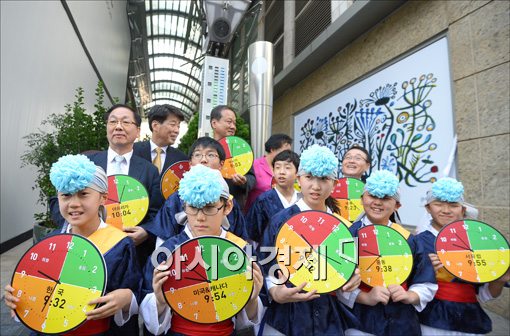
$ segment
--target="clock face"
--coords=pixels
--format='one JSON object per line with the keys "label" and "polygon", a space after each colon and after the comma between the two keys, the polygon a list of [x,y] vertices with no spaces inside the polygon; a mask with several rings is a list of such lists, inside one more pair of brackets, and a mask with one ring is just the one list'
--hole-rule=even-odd
{"label": "clock face", "polygon": [[190,170],[190,166],[189,161],[178,161],[171,165],[165,172],[162,177],[161,182],[161,191],[164,198],[167,199],[171,195],[178,190],[180,181],[183,177],[184,173]]}
{"label": "clock face", "polygon": [[114,226],[122,230],[123,227],[132,227],[141,223],[147,213],[149,206],[149,202],[148,193],[143,184],[136,179],[127,175],[119,175],[108,176],[108,198],[105,205],[107,213],[106,223]]}
{"label": "clock face", "polygon": [[70,234],[58,234],[44,239],[29,249],[23,256],[16,267],[12,278],[11,285],[15,290],[13,294],[20,299],[15,312],[21,322],[34,331],[50,334],[57,334],[66,332],[77,327],[87,319],[85,313],[97,307],[88,305],[91,300],[96,299],[103,295],[106,287],[106,269],[103,257],[95,245],[87,239],[81,236]]}
{"label": "clock face", "polygon": [[364,190],[364,183],[360,180],[353,178],[339,178],[336,183],[331,196],[336,200],[338,205],[340,209],[340,215],[350,221],[354,221],[361,213],[363,209],[361,198]]}
{"label": "clock face", "polygon": [[252,166],[254,158],[253,156],[253,152],[249,144],[242,138],[234,136],[227,136],[227,137],[220,139],[219,142],[225,151],[226,159],[221,171],[223,177],[231,179],[234,174],[245,175],[249,171]]}
{"label": "clock face", "polygon": [[369,225],[362,228],[358,231],[359,266],[361,279],[366,285],[374,287],[379,286],[386,287],[392,284],[400,285],[406,280],[412,271],[413,263],[413,255],[407,240],[398,232],[390,227],[381,225]]}
{"label": "clock face", "polygon": [[318,293],[326,293],[334,291],[344,285],[351,277],[355,270],[357,262],[357,253],[353,237],[347,228],[350,224],[346,220],[321,211],[304,211],[291,217],[287,222],[283,224],[277,236],[275,245],[278,250],[278,264],[282,270],[287,269],[289,276],[289,281],[297,287],[304,282],[309,283],[304,287],[305,291],[317,290]]}
{"label": "clock face", "polygon": [[170,268],[171,273],[168,279],[163,285],[164,296],[173,311],[186,319],[198,323],[216,323],[230,319],[243,309],[250,298],[253,288],[253,281],[247,267],[250,263],[248,257],[240,247],[226,239],[210,236],[205,236],[192,239],[179,246],[172,254],[172,264]]}
{"label": "clock face", "polygon": [[446,270],[456,277],[468,282],[477,283],[482,283],[494,281],[507,272],[510,262],[510,251],[508,242],[502,234],[489,225],[479,221],[471,220],[461,220],[449,224],[443,227],[436,237],[435,245],[438,257]]}

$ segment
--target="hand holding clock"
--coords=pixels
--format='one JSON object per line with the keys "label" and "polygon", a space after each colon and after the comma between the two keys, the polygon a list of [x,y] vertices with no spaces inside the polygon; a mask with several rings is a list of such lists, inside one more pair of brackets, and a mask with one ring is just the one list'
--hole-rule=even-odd
{"label": "hand holding clock", "polygon": [[102,319],[114,315],[117,311],[121,309],[125,312],[129,311],[130,306],[133,293],[130,289],[125,288],[121,288],[113,291],[104,296],[98,298],[89,302],[88,305],[93,305],[102,304],[101,306],[86,313],[87,317],[87,320],[93,320]]}
{"label": "hand holding clock", "polygon": [[162,288],[163,284],[167,281],[170,274],[169,266],[166,265],[166,261],[164,261],[156,267],[153,272],[153,277],[152,284],[154,295],[155,293],[158,315],[158,316],[163,313],[164,309],[168,306],[166,302],[164,297]]}
{"label": "hand holding clock", "polygon": [[6,284],[4,294],[4,299],[6,306],[10,308],[11,319],[12,318],[16,317],[15,310],[17,308],[16,303],[20,301],[21,300],[13,295],[13,294],[15,290],[12,286]]}
{"label": "hand holding clock", "polygon": [[374,286],[369,292],[365,292],[361,291],[355,301],[370,306],[374,306],[379,303],[386,305],[389,301],[391,294],[388,288],[380,286]]}
{"label": "hand holding clock", "polygon": [[418,295],[414,292],[409,290],[406,290],[400,285],[393,284],[388,286],[388,289],[391,295],[391,298],[393,302],[402,302],[402,303],[415,305],[419,303],[420,299]]}
{"label": "hand holding clock", "polygon": [[269,290],[270,294],[275,301],[281,304],[285,303],[309,301],[320,297],[320,295],[316,293],[318,290],[313,290],[309,292],[305,293],[301,293],[301,292],[307,284],[306,281],[297,287],[289,288],[285,286],[286,278],[283,274],[283,272],[278,272],[279,282],[282,285],[276,285]]}

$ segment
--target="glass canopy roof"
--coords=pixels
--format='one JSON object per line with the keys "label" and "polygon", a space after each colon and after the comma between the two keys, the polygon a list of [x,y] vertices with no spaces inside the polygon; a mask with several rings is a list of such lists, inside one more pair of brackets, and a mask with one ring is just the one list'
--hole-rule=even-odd
{"label": "glass canopy roof", "polygon": [[146,0],[145,5],[148,57],[149,68],[150,72],[151,102],[143,106],[146,110],[154,105],[167,103],[178,107],[182,110],[188,120],[198,110],[200,91],[200,78],[202,62],[202,31],[199,5],[199,0]]}

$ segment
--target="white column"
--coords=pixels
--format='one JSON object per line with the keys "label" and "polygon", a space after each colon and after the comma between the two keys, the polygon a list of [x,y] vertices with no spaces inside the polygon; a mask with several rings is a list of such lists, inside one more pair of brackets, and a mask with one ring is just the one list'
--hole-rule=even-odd
{"label": "white column", "polygon": [[293,60],[295,56],[295,1],[284,1],[284,21],[283,44],[283,68],[287,67]]}
{"label": "white column", "polygon": [[331,19],[332,23],[334,21],[352,5],[353,1],[354,0],[331,0]]}

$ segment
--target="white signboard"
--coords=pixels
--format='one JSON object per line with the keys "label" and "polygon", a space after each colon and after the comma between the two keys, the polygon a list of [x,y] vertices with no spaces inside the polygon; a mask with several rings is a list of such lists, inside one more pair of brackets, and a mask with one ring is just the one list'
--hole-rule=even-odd
{"label": "white signboard", "polygon": [[400,180],[402,206],[399,212],[403,224],[418,225],[424,215],[423,200],[432,182],[445,175],[445,171],[449,170],[449,158],[455,145],[451,92],[451,85],[447,41],[445,37],[423,48],[363,80],[294,115],[294,136],[295,150],[299,153],[313,144],[326,145],[339,156],[339,172],[341,167],[341,159],[348,148],[356,144],[369,150],[372,160],[371,171],[385,169],[394,173]]}

